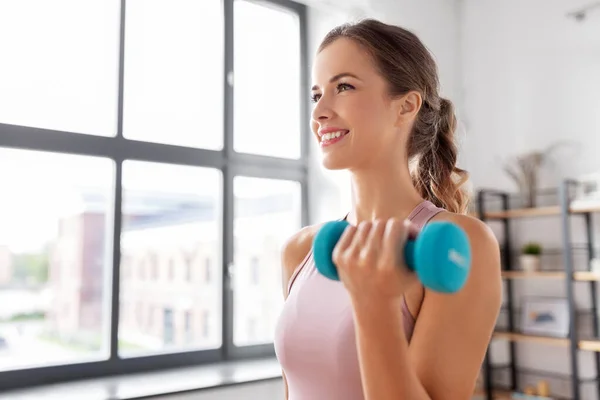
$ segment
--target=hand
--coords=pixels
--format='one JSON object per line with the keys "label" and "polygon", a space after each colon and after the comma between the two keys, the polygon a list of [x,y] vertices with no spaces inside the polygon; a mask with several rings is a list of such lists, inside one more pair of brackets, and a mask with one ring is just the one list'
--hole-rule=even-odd
{"label": "hand", "polygon": [[370,303],[393,302],[397,300],[406,292],[407,288],[417,280],[416,275],[407,268],[404,263],[404,256],[402,250],[408,237],[415,237],[417,233],[416,227],[408,222],[392,218],[387,220],[363,221],[356,226],[348,225],[335,247],[331,257],[337,268],[340,279],[350,294],[352,300],[363,304]]}

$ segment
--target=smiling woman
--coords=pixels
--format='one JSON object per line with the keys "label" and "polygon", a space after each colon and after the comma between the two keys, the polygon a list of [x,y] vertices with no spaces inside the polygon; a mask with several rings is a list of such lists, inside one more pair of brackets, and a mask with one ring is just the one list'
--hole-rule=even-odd
{"label": "smiling woman", "polygon": [[[321,148],[324,168],[349,170],[352,182],[352,206],[349,212],[339,212],[350,224],[334,249],[333,256],[341,281],[329,280],[315,270],[311,246],[319,225],[308,226],[289,238],[282,254],[285,304],[277,328],[275,346],[282,366],[288,400],[326,399],[363,400],[412,399],[467,399],[472,395],[501,304],[500,260],[497,242],[489,228],[480,221],[465,215],[468,199],[461,187],[468,175],[457,166],[457,149],[453,142],[456,122],[452,103],[440,96],[436,64],[426,48],[414,34],[402,28],[369,19],[335,28],[324,39],[315,57],[312,92],[312,131]],[[397,248],[410,234],[417,234],[429,221],[449,221],[461,227],[468,236],[472,250],[471,274],[461,291],[453,294],[442,294],[424,287],[403,265],[397,265]]]}

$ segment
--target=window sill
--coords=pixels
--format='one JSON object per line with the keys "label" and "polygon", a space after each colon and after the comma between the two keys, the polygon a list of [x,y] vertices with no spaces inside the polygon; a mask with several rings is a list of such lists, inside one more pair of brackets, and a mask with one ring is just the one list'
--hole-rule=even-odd
{"label": "window sill", "polygon": [[276,358],[259,360],[226,362],[215,364],[193,367],[177,368],[166,370],[86,380],[42,386],[28,389],[14,390],[0,395],[0,400],[60,400],[131,400],[163,395],[169,395],[187,392],[203,390],[281,378],[281,368]]}

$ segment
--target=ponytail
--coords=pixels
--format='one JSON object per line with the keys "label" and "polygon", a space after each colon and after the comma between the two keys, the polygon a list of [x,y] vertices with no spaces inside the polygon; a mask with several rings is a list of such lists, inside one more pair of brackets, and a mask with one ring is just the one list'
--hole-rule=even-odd
{"label": "ponytail", "polygon": [[426,103],[412,133],[408,154],[417,157],[416,164],[412,176],[415,187],[423,198],[430,201],[437,206],[455,213],[466,213],[468,205],[468,196],[461,188],[468,178],[467,172],[456,166],[458,149],[454,142],[454,135],[457,123],[453,105],[449,100],[441,98],[437,112]]}

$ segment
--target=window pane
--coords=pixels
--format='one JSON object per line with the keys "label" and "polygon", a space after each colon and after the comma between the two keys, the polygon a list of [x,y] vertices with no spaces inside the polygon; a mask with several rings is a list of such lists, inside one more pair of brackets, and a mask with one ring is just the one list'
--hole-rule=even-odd
{"label": "window pane", "polygon": [[4,123],[114,137],[117,127],[119,29],[120,2],[116,0],[2,0],[0,4],[0,53],[2,57],[0,64],[0,123]]}
{"label": "window pane", "polygon": [[221,0],[127,0],[124,93],[124,136],[132,139],[221,150],[223,139],[223,14]]}
{"label": "window pane", "polygon": [[0,206],[0,370],[85,361],[107,357],[108,337],[104,302],[110,297],[105,282],[105,272],[112,259],[105,247],[105,238],[111,219],[114,168],[111,160],[86,157],[17,150],[0,149],[0,179],[3,188]]}
{"label": "window pane", "polygon": [[280,256],[281,247],[288,238],[301,227],[301,187],[298,182],[245,177],[235,177],[234,184],[235,207],[234,212],[234,259],[235,271],[233,280],[234,290],[234,344],[239,346],[273,342],[275,323],[283,304]]}
{"label": "window pane", "polygon": [[142,162],[126,161],[123,167],[123,218],[121,244],[121,282],[119,348],[121,355],[132,355],[183,350],[217,348],[221,346],[221,256],[222,252],[221,227],[222,182],[220,171],[211,169]]}
{"label": "window pane", "polygon": [[301,141],[300,122],[300,81],[301,77],[299,21],[297,15],[274,7],[255,4],[247,1],[236,0],[234,4],[234,68],[235,72],[234,109],[234,149],[239,152],[288,158],[299,158]]}

